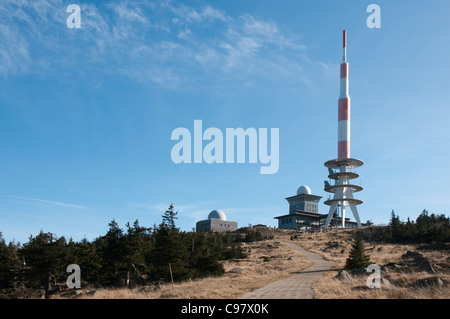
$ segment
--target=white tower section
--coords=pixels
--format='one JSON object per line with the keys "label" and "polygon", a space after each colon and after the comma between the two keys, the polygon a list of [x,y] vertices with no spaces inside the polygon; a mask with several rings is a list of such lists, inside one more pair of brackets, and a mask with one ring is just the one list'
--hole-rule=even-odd
{"label": "white tower section", "polygon": [[343,32],[343,55],[342,62],[340,66],[340,94],[338,102],[338,155],[337,159],[327,161],[324,165],[330,169],[329,178],[335,180],[334,185],[326,185],[324,190],[334,194],[333,198],[323,202],[330,207],[329,212],[325,224],[325,228],[327,228],[334,213],[339,206],[341,208],[342,218],[342,227],[345,227],[345,220],[346,208],[350,208],[359,227],[361,227],[360,219],[358,214],[357,205],[362,204],[362,201],[353,197],[353,193],[360,191],[364,188],[360,186],[352,184],[349,181],[360,176],[352,170],[363,165],[363,161],[356,159],[350,158],[350,99],[348,87],[349,81],[349,77],[347,55],[347,38],[346,29]]}

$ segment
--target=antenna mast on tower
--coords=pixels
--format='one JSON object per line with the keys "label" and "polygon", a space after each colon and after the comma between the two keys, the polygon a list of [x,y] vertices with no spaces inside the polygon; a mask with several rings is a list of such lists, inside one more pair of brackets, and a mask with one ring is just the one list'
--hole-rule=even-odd
{"label": "antenna mast on tower", "polygon": [[327,161],[324,165],[330,169],[328,178],[335,180],[334,185],[325,185],[324,190],[334,194],[333,198],[323,202],[330,207],[324,227],[327,228],[334,213],[337,207],[341,206],[342,222],[342,227],[345,227],[345,215],[347,206],[351,209],[357,223],[358,227],[362,227],[356,206],[362,204],[362,200],[353,198],[353,193],[361,191],[364,187],[349,183],[349,181],[359,177],[359,174],[351,170],[357,168],[363,165],[363,161],[356,159],[350,157],[350,107],[349,84],[349,64],[347,60],[347,33],[345,29],[343,32],[343,51],[342,62],[340,65],[340,94],[338,102],[338,148],[337,159]]}

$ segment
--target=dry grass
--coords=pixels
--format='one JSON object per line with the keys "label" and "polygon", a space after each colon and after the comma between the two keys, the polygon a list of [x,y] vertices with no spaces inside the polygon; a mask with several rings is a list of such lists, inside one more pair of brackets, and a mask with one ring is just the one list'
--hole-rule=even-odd
{"label": "dry grass", "polygon": [[[317,253],[326,259],[335,261],[334,270],[327,272],[313,283],[315,298],[322,299],[354,299],[359,298],[382,299],[410,299],[414,298],[423,299],[433,298],[446,299],[450,298],[450,266],[447,259],[449,251],[419,250],[434,266],[439,272],[435,274],[431,274],[409,267],[409,272],[396,271],[388,267],[388,271],[382,273],[381,277],[388,280],[392,285],[382,285],[382,289],[368,289],[366,283],[369,274],[354,275],[351,281],[342,281],[334,278],[339,270],[343,268],[348,257],[352,244],[352,239],[355,235],[355,230],[334,230],[329,232],[312,234],[302,233],[295,239],[291,241],[309,250]],[[250,251],[248,258],[223,262],[226,272],[225,276],[194,280],[175,284],[174,289],[170,283],[161,285],[156,289],[149,287],[145,289],[141,287],[130,289],[98,289],[94,295],[80,294],[79,298],[110,299],[125,299],[129,298],[138,299],[178,298],[187,299],[220,299],[224,298],[229,299],[237,298],[248,292],[266,285],[274,281],[288,277],[297,272],[308,267],[312,263],[299,253],[282,244],[277,244],[278,241],[289,241],[293,233],[278,231],[275,240],[246,244],[242,247]],[[407,264],[408,260],[402,259],[402,255],[408,251],[417,251],[419,245],[406,245],[366,243],[366,251],[371,257],[371,261],[381,266],[391,263],[402,264]],[[429,278],[440,278],[445,284],[443,288],[417,286],[416,281]],[[243,273],[236,273],[228,272],[234,268],[241,268]],[[269,257],[268,261],[264,261],[264,257]]]}
{"label": "dry grass", "polygon": [[[382,299],[450,299],[450,265],[446,258],[450,255],[448,251],[426,250],[420,250],[421,254],[428,259],[438,272],[437,274],[431,274],[419,270],[413,266],[410,260],[400,257],[408,251],[418,251],[419,245],[379,244],[365,243],[366,252],[371,256],[371,262],[383,267],[389,264],[410,265],[403,271],[397,271],[388,266],[386,272],[381,272],[381,278],[387,279],[391,286],[381,284],[381,289],[368,289],[366,282],[369,274],[354,275],[351,281],[342,281],[335,278],[339,270],[344,268],[347,259],[352,245],[352,239],[355,235],[355,230],[335,230],[327,233],[303,234],[294,242],[309,250],[317,253],[326,259],[335,261],[334,271],[330,271],[314,282],[313,287],[316,299],[354,299],[359,298]],[[438,278],[444,282],[444,287],[440,288],[433,286],[426,287],[417,285],[418,280]]]}
{"label": "dry grass", "polygon": [[[117,289],[98,289],[94,295],[90,296],[86,294],[81,294],[79,298],[94,299],[169,299],[173,298],[190,299],[230,299],[237,298],[246,293],[258,288],[260,288],[274,281],[282,279],[310,266],[311,262],[300,253],[292,250],[288,247],[282,244],[277,244],[276,240],[267,241],[252,243],[243,245],[244,248],[250,252],[248,258],[225,261],[223,263],[226,273],[223,277],[213,277],[178,283],[175,284],[173,289],[170,283],[163,284],[156,289],[149,287],[146,288],[140,287],[132,289],[123,288]],[[244,271],[241,273],[236,273],[228,272],[234,268],[239,268]]]}

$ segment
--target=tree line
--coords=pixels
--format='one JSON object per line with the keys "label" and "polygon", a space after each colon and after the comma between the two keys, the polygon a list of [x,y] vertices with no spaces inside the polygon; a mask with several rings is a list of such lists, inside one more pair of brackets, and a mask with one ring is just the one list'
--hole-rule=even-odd
{"label": "tree line", "polygon": [[443,214],[438,215],[434,214],[429,214],[428,210],[424,209],[414,222],[408,217],[406,222],[400,220],[399,216],[392,209],[389,225],[384,227],[369,227],[364,229],[359,232],[353,244],[348,258],[346,261],[345,269],[357,269],[368,266],[371,263],[370,256],[366,254],[364,247],[364,242],[363,237],[370,241],[374,240],[384,242],[400,243],[419,244],[443,244],[449,247],[447,244],[450,242],[450,219]]}
{"label": "tree line", "polygon": [[428,210],[424,209],[420,215],[414,221],[409,218],[405,221],[400,220],[399,216],[392,209],[389,225],[386,227],[372,227],[365,229],[362,233],[365,239],[387,242],[404,243],[434,243],[441,244],[450,242],[450,219],[443,214],[429,214]]}
{"label": "tree line", "polygon": [[223,275],[225,271],[223,265],[218,261],[247,257],[241,246],[241,241],[261,240],[262,236],[254,233],[244,238],[234,236],[229,233],[209,233],[183,232],[174,224],[178,213],[171,204],[167,211],[163,214],[161,225],[149,228],[141,226],[137,219],[133,224],[127,223],[123,230],[114,219],[109,224],[109,228],[106,234],[97,238],[91,242],[86,239],[77,242],[42,231],[36,236],[30,236],[28,242],[22,245],[12,243],[6,244],[0,232],[0,288],[15,288],[22,287],[39,289],[44,286],[47,296],[57,283],[65,283],[69,275],[66,271],[67,265],[74,264],[80,265],[82,282],[105,287],[110,286],[122,286],[130,284],[145,284],[155,281],[179,281],[202,277]]}

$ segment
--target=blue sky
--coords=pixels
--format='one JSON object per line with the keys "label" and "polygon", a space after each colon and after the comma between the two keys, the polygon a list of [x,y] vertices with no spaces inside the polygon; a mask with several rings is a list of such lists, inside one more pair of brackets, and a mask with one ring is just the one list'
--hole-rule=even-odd
{"label": "blue sky", "polygon": [[[241,226],[260,223],[276,226],[273,217],[288,213],[286,197],[294,195],[300,185],[309,185],[314,194],[328,198],[322,187],[328,172],[322,163],[337,156],[337,107],[342,29],[348,29],[348,57],[350,64],[350,93],[352,104],[351,155],[364,161],[365,165],[358,170],[364,190],[356,195],[365,202],[359,208],[361,220],[387,224],[392,208],[403,219],[416,217],[423,209],[448,215],[449,181],[450,135],[450,26],[448,1],[273,1],[63,1],[51,0],[25,1],[1,0],[0,8],[0,229],[5,239],[26,242],[29,235],[42,230],[79,240],[85,236],[91,240],[106,233],[109,223],[113,218],[122,226],[137,219],[145,227],[160,223],[162,213],[172,202],[179,213],[178,226],[189,231],[213,209],[221,209]],[[171,159],[171,132],[180,126],[192,129],[195,119],[202,120],[204,128],[280,128],[279,171],[272,175],[260,175],[260,164],[174,164]],[[366,7],[373,2],[381,7],[381,29],[368,29]],[[68,4],[77,3],[81,9],[81,29],[69,29],[66,24]],[[328,211],[322,200],[318,209],[324,214]]]}

